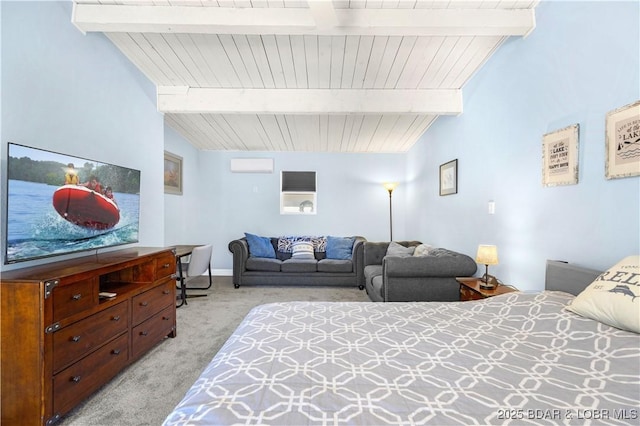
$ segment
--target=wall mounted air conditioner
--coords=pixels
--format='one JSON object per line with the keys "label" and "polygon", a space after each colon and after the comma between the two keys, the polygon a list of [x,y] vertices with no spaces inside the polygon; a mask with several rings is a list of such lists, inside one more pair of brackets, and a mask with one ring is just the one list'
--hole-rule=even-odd
{"label": "wall mounted air conditioner", "polygon": [[274,167],[274,160],[271,158],[236,158],[231,160],[230,167],[232,173],[273,173]]}

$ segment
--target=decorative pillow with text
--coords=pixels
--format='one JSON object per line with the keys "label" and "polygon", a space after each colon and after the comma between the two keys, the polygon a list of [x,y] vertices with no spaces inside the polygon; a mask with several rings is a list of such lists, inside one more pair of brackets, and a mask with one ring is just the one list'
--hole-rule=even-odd
{"label": "decorative pillow with text", "polygon": [[567,309],[580,315],[620,329],[640,333],[640,255],[627,257],[602,274],[573,300]]}

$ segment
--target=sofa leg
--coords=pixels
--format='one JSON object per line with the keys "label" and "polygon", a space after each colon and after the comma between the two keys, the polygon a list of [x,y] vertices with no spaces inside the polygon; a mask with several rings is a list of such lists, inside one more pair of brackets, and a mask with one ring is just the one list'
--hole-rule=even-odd
{"label": "sofa leg", "polygon": [[237,289],[241,286],[238,284],[234,284],[234,288]]}
{"label": "sofa leg", "polygon": [[359,285],[358,289],[359,287],[359,290],[364,290],[365,287],[363,285]]}

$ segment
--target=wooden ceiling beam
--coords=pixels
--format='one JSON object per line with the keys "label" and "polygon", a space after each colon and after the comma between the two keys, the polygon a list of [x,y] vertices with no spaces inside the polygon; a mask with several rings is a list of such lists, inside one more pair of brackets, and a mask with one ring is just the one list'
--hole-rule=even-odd
{"label": "wooden ceiling beam", "polygon": [[193,88],[178,86],[158,86],[157,91],[157,104],[159,112],[168,113],[255,114],[293,114],[297,115],[318,114],[416,114],[457,115],[463,112],[462,90],[448,89],[386,90],[382,89],[259,89]]}
{"label": "wooden ceiling beam", "polygon": [[328,29],[338,27],[338,21],[335,8],[334,10],[333,1],[309,1],[308,3],[310,11],[318,29]]}
{"label": "wooden ceiling beam", "polygon": [[73,3],[72,23],[83,32],[179,33],[226,34],[347,35],[424,36],[524,36],[535,28],[535,15],[533,9],[335,9],[321,2],[312,2],[310,8],[241,8],[97,4]]}

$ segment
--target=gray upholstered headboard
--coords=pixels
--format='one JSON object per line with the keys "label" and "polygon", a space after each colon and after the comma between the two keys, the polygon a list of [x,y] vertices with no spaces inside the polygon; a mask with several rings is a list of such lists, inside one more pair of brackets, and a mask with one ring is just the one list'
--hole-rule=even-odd
{"label": "gray upholstered headboard", "polygon": [[602,272],[596,270],[575,266],[564,262],[547,260],[545,279],[545,289],[548,290],[562,291],[576,295],[578,294],[594,281]]}

